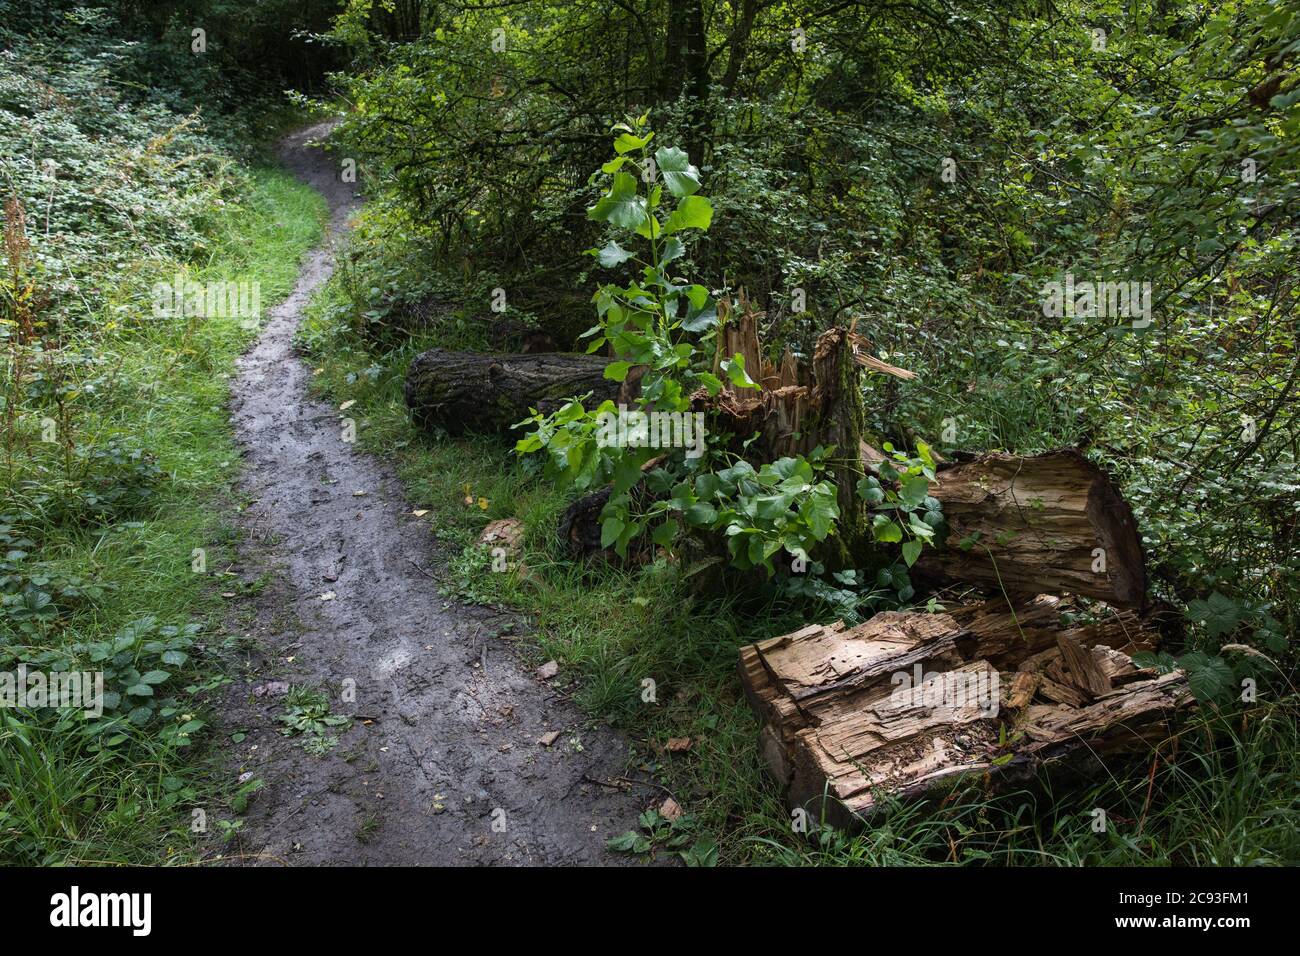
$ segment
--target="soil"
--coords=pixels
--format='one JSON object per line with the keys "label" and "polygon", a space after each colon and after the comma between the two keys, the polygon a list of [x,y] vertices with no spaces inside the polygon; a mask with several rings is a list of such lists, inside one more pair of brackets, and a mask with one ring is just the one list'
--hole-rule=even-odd
{"label": "soil", "polygon": [[[655,787],[631,779],[628,745],[610,729],[594,725],[515,654],[508,635],[519,623],[497,610],[462,605],[439,596],[437,578],[447,559],[425,521],[415,517],[391,469],[342,440],[341,412],[309,396],[310,369],[293,353],[293,337],[306,303],[333,271],[334,251],[360,201],[354,185],[339,181],[340,162],[317,145],[330,127],[322,123],[286,137],[279,152],[284,166],[324,195],[331,211],[328,240],[305,259],[294,293],[271,313],[256,343],[240,361],[230,409],[244,458],[238,571],[245,581],[261,582],[244,625],[247,670],[227,691],[222,724],[230,742],[229,772],[265,781],[252,797],[244,824],[223,850],[226,861],[298,865],[512,864],[517,865],[622,864],[629,859],[605,850],[606,839],[636,827],[636,815],[659,795]],[[323,728],[338,744],[320,756],[303,749],[312,735],[282,735],[287,687],[321,688],[328,696],[330,713],[352,716],[351,726]],[[555,730],[561,733],[550,747],[538,741]]]}

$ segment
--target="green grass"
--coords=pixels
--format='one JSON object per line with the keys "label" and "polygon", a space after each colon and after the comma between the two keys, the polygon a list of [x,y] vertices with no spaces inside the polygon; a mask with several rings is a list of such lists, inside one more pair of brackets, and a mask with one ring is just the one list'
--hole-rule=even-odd
{"label": "green grass", "polygon": [[[402,375],[415,353],[465,333],[453,324],[388,353],[377,353],[349,332],[344,291],[334,282],[315,302],[301,340],[313,349],[318,391],[339,403],[352,399],[361,447],[393,458],[412,501],[453,556],[445,590],[465,600],[507,604],[527,611],[535,624],[525,654],[559,661],[577,702],[592,714],[610,720],[640,746],[641,766],[656,773],[695,820],[694,831],[718,842],[720,863],[842,864],[1201,865],[1283,864],[1300,861],[1300,803],[1293,783],[1300,768],[1294,698],[1234,721],[1192,722],[1162,748],[1152,776],[1152,757],[1100,762],[1082,779],[1052,774],[992,798],[976,785],[931,802],[891,805],[856,836],[826,829],[812,836],[795,834],[774,784],[766,777],[756,745],[758,726],[734,675],[738,646],[791,630],[807,621],[809,610],[739,594],[706,599],[692,594],[671,568],[659,563],[633,573],[577,566],[556,555],[555,520],[567,502],[565,492],[527,473],[503,442],[480,438],[442,439],[419,434],[410,426],[401,395]],[[490,555],[473,543],[488,520],[518,516],[525,524],[527,574],[492,572]],[[666,739],[684,736],[694,741],[688,754],[664,752]],[[642,702],[642,680],[654,680],[657,703]],[[1093,830],[1095,807],[1108,812],[1106,833]]]}
{"label": "green grass", "polygon": [[[167,741],[163,730],[190,717],[203,720],[203,689],[219,680],[221,599],[211,577],[226,565],[233,534],[219,516],[239,464],[225,409],[234,359],[253,336],[235,318],[126,322],[112,329],[107,311],[86,342],[112,373],[94,401],[80,406],[73,421],[78,446],[97,447],[115,439],[152,452],[162,473],[145,505],[115,519],[55,524],[37,507],[26,518],[29,533],[40,536],[39,556],[51,574],[69,573],[104,586],[103,597],[78,604],[68,616],[32,635],[6,634],[0,642],[23,655],[111,637],[127,624],[149,614],[165,624],[205,623],[206,653],[194,653],[166,685],[177,711],[127,733],[124,742],[92,753],[64,721],[6,717],[0,733],[0,862],[33,864],[142,863],[191,860],[206,837],[190,832],[192,810],[204,810],[210,831],[222,815],[229,816],[228,781],[212,779],[196,746]],[[319,195],[280,170],[255,170],[240,203],[225,210],[204,260],[191,266],[190,277],[202,282],[226,278],[260,282],[263,313],[292,290],[301,255],[320,238],[325,206]],[[34,494],[57,476],[57,462],[35,458],[23,475],[22,491],[9,487],[6,510],[32,503]],[[206,551],[207,574],[193,573],[190,556],[197,547]]]}

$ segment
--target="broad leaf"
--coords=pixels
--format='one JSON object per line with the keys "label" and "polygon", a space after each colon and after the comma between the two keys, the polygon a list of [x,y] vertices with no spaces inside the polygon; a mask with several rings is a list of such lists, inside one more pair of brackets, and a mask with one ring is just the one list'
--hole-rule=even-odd
{"label": "broad leaf", "polygon": [[689,163],[687,154],[681,149],[674,147],[662,147],[655,152],[655,159],[658,170],[663,176],[666,186],[675,197],[682,198],[697,192],[700,188],[699,172],[695,166]]}
{"label": "broad leaf", "polygon": [[699,229],[706,232],[711,223],[713,211],[710,201],[702,196],[690,195],[682,199],[664,225],[664,233],[671,234],[687,229]]}
{"label": "broad leaf", "polygon": [[636,179],[627,173],[620,172],[615,175],[609,191],[592,207],[588,208],[588,218],[598,221],[606,221],[625,229],[636,229],[644,223],[648,214],[645,198],[638,195]]}

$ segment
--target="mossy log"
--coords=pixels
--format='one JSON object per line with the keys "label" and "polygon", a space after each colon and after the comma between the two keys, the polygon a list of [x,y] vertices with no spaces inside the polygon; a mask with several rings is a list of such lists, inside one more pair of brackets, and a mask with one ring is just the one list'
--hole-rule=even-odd
{"label": "mossy log", "polygon": [[440,428],[455,436],[468,432],[509,436],[513,425],[528,417],[530,407],[549,414],[573,398],[591,393],[587,403],[592,408],[606,400],[629,402],[635,383],[618,383],[603,377],[607,361],[599,356],[562,353],[511,354],[485,354],[434,349],[421,354],[410,364],[403,391],[414,422],[422,428]]}

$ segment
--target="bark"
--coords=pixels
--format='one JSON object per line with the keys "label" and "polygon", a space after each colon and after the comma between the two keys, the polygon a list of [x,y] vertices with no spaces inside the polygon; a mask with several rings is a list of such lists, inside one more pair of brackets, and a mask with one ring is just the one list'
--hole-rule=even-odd
{"label": "bark", "polygon": [[409,368],[404,389],[406,402],[417,425],[426,428],[439,427],[454,435],[470,432],[510,435],[512,426],[528,417],[530,407],[549,414],[576,396],[592,393],[587,403],[590,408],[606,400],[629,401],[635,385],[610,381],[603,374],[608,361],[602,357],[560,353],[491,355],[434,349],[420,354]]}
{"label": "bark", "polygon": [[731,96],[734,92],[748,53],[749,42],[759,7],[759,0],[743,0],[729,39],[730,50],[727,65],[721,83],[725,95]]}
{"label": "bark", "polygon": [[791,806],[842,826],[872,814],[884,796],[917,797],[943,786],[986,779],[993,788],[1033,772],[1045,764],[1067,763],[1078,770],[1094,752],[1138,749],[1166,738],[1168,717],[1193,703],[1183,672],[1160,675],[1136,667],[1130,654],[1153,647],[1157,639],[1131,611],[1118,611],[1098,624],[1065,629],[1058,623],[1063,602],[1047,595],[1010,604],[1000,600],[960,607],[945,613],[885,612],[856,627],[815,625],[741,649],[739,667],[744,688],[761,721],[761,751]]}

